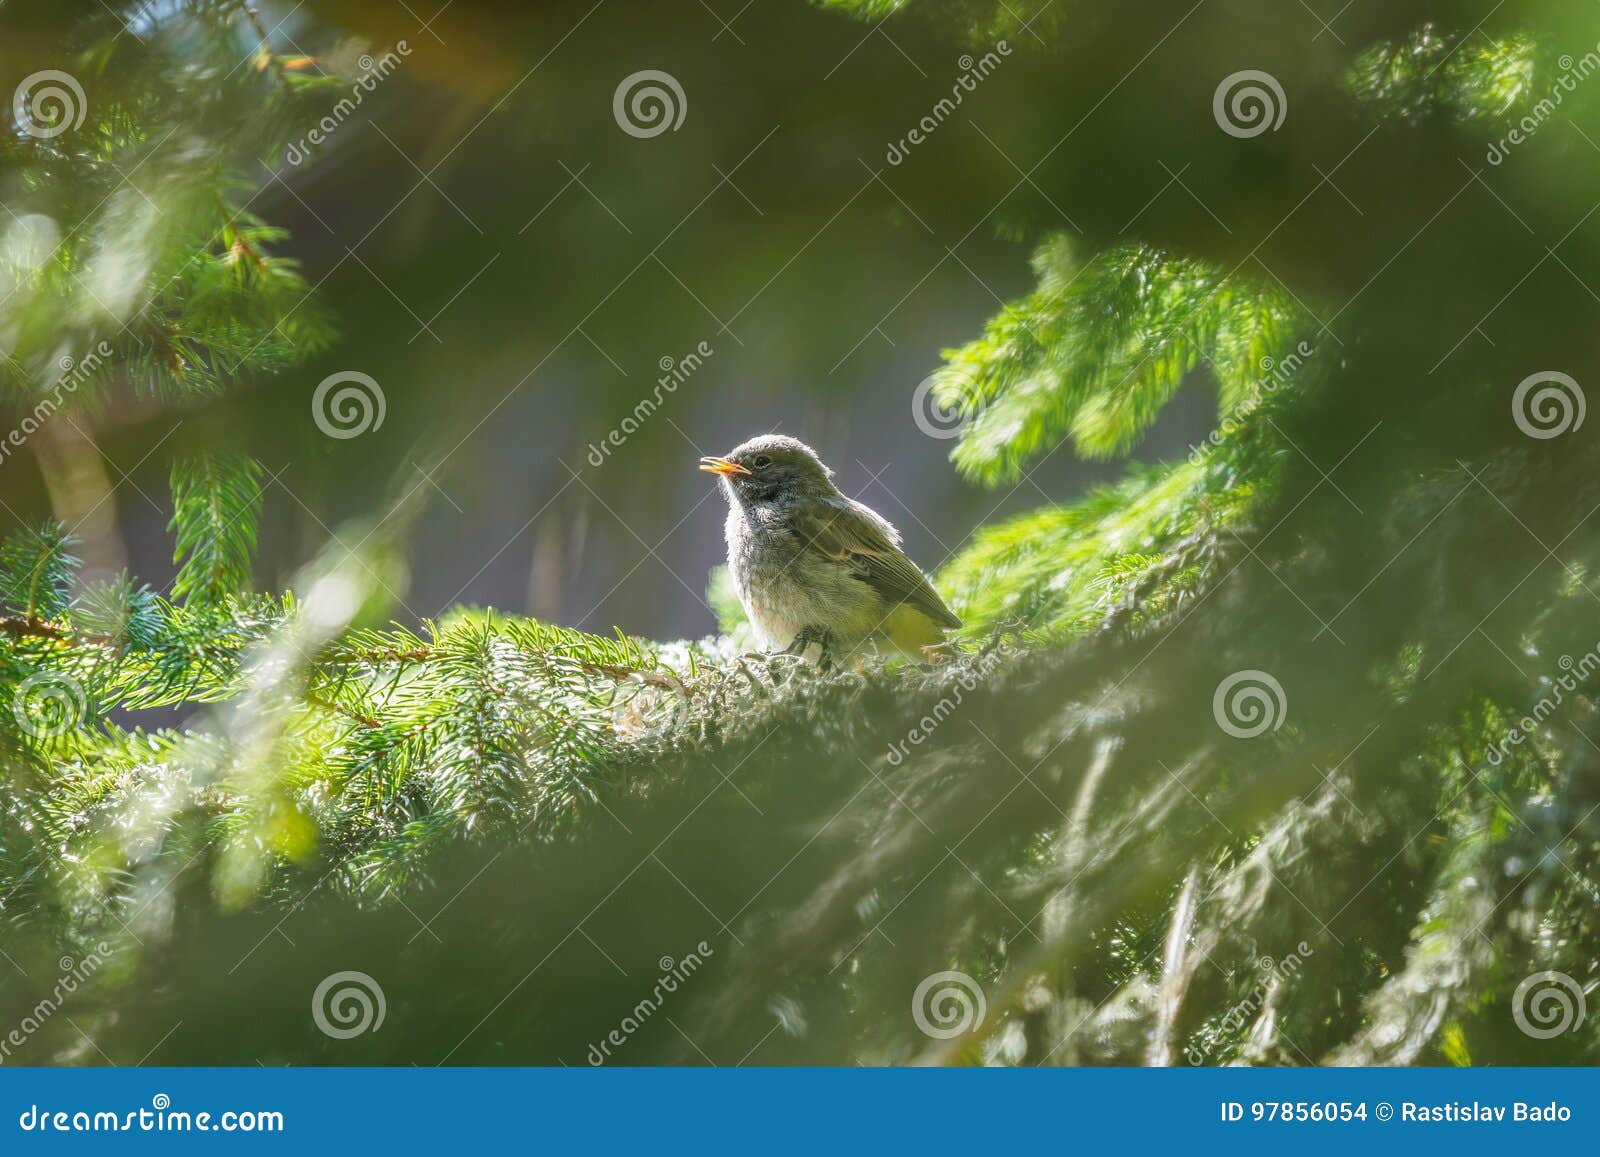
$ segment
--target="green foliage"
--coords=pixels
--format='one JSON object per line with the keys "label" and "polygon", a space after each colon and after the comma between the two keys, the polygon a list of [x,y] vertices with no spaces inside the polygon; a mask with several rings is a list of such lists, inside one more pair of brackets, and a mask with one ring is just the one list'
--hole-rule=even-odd
{"label": "green foliage", "polygon": [[1442,114],[1463,121],[1480,120],[1503,114],[1529,94],[1535,74],[1536,44],[1528,35],[1517,35],[1499,39],[1485,37],[1462,44],[1457,37],[1429,24],[1401,41],[1375,43],[1360,53],[1352,66],[1349,81],[1354,96],[1374,107],[1383,118],[1415,121]]}
{"label": "green foliage", "polygon": [[1247,509],[1248,494],[1214,490],[1205,464],[1186,463],[1136,470],[1123,484],[1096,490],[1073,506],[1046,508],[979,531],[970,545],[942,572],[943,581],[957,593],[955,607],[973,632],[981,633],[1011,620],[1050,637],[1089,631],[1133,613],[1144,626],[1181,609],[1214,551],[1218,537]]}
{"label": "green foliage", "polygon": [[841,10],[859,18],[877,20],[886,18],[908,6],[912,0],[814,0],[820,7]]}
{"label": "green foliage", "polygon": [[1067,436],[1084,457],[1121,456],[1134,446],[1192,370],[1204,362],[1214,375],[1224,416],[1244,402],[1274,357],[1283,357],[1305,331],[1307,319],[1283,292],[1200,261],[1170,257],[1146,246],[1123,245],[1079,262],[1063,234],[1042,243],[1032,259],[1040,286],[1027,297],[1006,307],[987,327],[983,338],[946,355],[949,360],[936,376],[935,398],[971,420],[951,457],[964,474],[990,485],[1018,482],[1031,461],[1051,451]]}
{"label": "green foliage", "polygon": [[[0,338],[0,391],[22,401],[46,396],[75,362],[67,405],[84,411],[101,399],[119,371],[133,387],[168,400],[218,391],[249,373],[282,369],[326,348],[334,333],[326,309],[313,300],[295,262],[270,252],[286,235],[249,211],[240,172],[253,173],[310,111],[305,85],[324,92],[338,78],[294,79],[268,59],[261,68],[194,68],[195,35],[209,40],[219,59],[237,62],[236,36],[256,18],[248,3],[226,1],[197,7],[186,19],[156,22],[157,35],[141,40],[126,35],[97,38],[95,21],[82,24],[86,47],[74,68],[93,88],[82,127],[56,137],[9,133],[0,141],[0,158],[10,177],[1,194],[10,209],[8,245],[0,246],[0,284],[8,303]],[[110,358],[88,356],[104,343],[114,351]]]}
{"label": "green foliage", "polygon": [[262,500],[260,484],[261,466],[244,455],[204,452],[174,462],[170,482],[175,511],[168,528],[176,531],[174,562],[182,563],[172,585],[178,599],[213,602],[248,589]]}
{"label": "green foliage", "polygon": [[31,620],[51,619],[60,615],[66,606],[67,592],[77,560],[70,552],[75,540],[56,524],[48,524],[41,528],[27,528],[0,542],[0,603],[11,612]]}
{"label": "green foliage", "polygon": [[[349,888],[379,893],[394,889],[441,847],[464,837],[564,831],[600,804],[598,792],[622,757],[622,734],[644,743],[682,712],[688,691],[683,681],[634,639],[600,637],[533,621],[463,611],[421,635],[400,628],[352,631],[323,646],[309,642],[305,609],[294,603],[221,596],[177,606],[123,581],[86,594],[47,631],[11,642],[8,657],[77,688],[85,702],[69,733],[28,739],[62,770],[49,782],[12,799],[41,849],[68,848],[67,857],[43,853],[25,868],[35,896],[57,885],[61,904],[80,893],[111,901],[136,863],[103,843],[110,826],[175,830],[200,817],[220,842],[219,889],[235,903],[250,900],[280,870],[314,856],[336,855]],[[114,725],[109,712],[234,701],[216,720],[220,733],[147,733]]]}
{"label": "green foliage", "polygon": [[951,352],[936,378],[936,396],[970,419],[951,457],[961,471],[989,486],[1017,483],[1033,463],[1070,438],[1085,458],[1127,453],[1178,389],[1204,371],[1219,396],[1219,427],[1184,463],[1134,468],[1125,482],[1097,490],[1069,507],[1049,507],[980,531],[942,575],[971,631],[980,634],[1004,622],[1019,622],[1052,635],[1080,633],[1107,623],[1148,625],[1179,609],[1216,552],[1274,492],[1285,442],[1272,416],[1317,381],[1310,319],[1286,294],[1195,261],[1174,260],[1146,247],[1119,246],[1079,266],[1059,234],[1040,247],[1033,260],[1040,288],[990,321],[983,339]]}

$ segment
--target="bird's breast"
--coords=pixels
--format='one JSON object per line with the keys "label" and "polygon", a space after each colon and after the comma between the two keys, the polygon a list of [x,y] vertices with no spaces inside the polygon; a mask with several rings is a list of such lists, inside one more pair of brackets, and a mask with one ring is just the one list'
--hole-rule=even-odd
{"label": "bird's breast", "polygon": [[845,564],[808,549],[803,538],[774,518],[748,518],[735,510],[727,522],[730,567],[737,592],[754,627],[768,647],[786,648],[800,631],[808,627],[828,629],[845,645],[870,632],[881,618],[878,596]]}

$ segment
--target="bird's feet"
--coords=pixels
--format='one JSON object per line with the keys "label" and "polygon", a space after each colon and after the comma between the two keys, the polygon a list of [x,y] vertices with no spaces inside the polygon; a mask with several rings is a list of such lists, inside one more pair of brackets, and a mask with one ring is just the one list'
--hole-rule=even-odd
{"label": "bird's feet", "polygon": [[781,654],[803,657],[808,647],[815,642],[820,648],[818,666],[820,670],[826,671],[832,667],[832,633],[825,628],[806,625],[798,632],[788,647]]}

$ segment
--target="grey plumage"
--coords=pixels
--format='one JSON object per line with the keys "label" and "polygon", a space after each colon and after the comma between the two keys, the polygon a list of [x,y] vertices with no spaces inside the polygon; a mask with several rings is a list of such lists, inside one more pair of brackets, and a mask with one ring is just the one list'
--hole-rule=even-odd
{"label": "grey plumage", "polygon": [[763,435],[743,443],[724,458],[703,458],[701,468],[719,474],[729,505],[726,530],[730,566],[737,592],[755,629],[769,647],[803,651],[811,642],[848,651],[869,640],[885,640],[914,657],[960,623],[918,568],[901,550],[898,530],[870,508],[843,495],[831,481],[832,473],[809,446],[789,436]]}

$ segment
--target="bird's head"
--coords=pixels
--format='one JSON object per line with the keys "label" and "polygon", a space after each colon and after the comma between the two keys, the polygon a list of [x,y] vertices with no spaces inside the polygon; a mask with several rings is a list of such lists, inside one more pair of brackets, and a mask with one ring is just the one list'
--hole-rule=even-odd
{"label": "bird's head", "polygon": [[809,446],[792,437],[768,434],[755,437],[741,444],[724,457],[707,456],[700,459],[700,469],[719,475],[730,498],[741,503],[769,502],[784,497],[829,497],[837,492],[831,480],[832,473]]}

